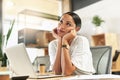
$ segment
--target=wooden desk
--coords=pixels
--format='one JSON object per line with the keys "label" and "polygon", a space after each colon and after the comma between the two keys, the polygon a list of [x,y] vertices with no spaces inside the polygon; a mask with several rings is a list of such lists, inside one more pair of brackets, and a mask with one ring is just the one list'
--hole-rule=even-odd
{"label": "wooden desk", "polygon": [[112,69],[112,72],[120,72],[120,69]]}
{"label": "wooden desk", "polygon": [[[85,78],[88,78],[88,77],[92,76],[94,79],[87,79],[87,80],[96,80],[95,77],[98,76],[97,78],[97,80],[120,80],[120,75],[114,75],[113,77],[112,75],[107,75],[106,77],[103,78],[101,75],[99,76],[99,75],[83,75]],[[65,76],[65,77],[45,78],[45,79],[27,79],[27,80],[69,80],[71,77],[73,77],[73,79],[70,80],[74,80],[74,77],[76,77],[76,76],[80,76],[80,75],[76,75],[76,76]],[[0,67],[0,71],[6,71],[6,68],[5,67]],[[83,79],[79,79],[79,80],[83,80]],[[78,79],[75,79],[75,80],[78,80]],[[98,77],[100,77],[98,78]],[[0,79],[0,80],[2,80]],[[112,76],[112,77],[111,76]],[[85,79],[84,80],[85,80]]]}
{"label": "wooden desk", "polygon": [[4,67],[0,67],[0,80],[10,80],[10,77],[8,72],[6,72],[6,69],[8,68]]}
{"label": "wooden desk", "polygon": [[0,75],[0,80],[9,80],[10,78],[9,79],[9,74],[5,74],[7,75]]}
{"label": "wooden desk", "polygon": [[0,71],[7,71],[7,68],[5,67],[0,67]]}

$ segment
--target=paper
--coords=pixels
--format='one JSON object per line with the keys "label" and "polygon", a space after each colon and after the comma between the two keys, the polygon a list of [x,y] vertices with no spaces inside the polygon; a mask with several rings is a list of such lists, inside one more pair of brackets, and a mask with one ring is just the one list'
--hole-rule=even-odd
{"label": "paper", "polygon": [[109,78],[120,78],[120,75],[115,75],[109,74],[106,74],[102,75],[78,75],[71,77],[69,77],[61,80],[67,80],[80,79],[96,79]]}

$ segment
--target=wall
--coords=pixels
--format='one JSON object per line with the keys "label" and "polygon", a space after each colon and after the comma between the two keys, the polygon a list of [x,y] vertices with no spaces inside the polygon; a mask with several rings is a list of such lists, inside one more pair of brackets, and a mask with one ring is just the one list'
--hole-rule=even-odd
{"label": "wall", "polygon": [[120,7],[119,3],[120,5],[120,0],[102,0],[98,2],[86,7],[75,11],[75,12],[79,14],[79,15],[82,19],[82,27],[81,32],[78,33],[82,33],[80,34],[87,36],[90,40],[90,37],[93,33],[94,35],[94,25],[90,22],[92,21],[92,17],[95,15],[99,15],[101,18],[105,20],[105,23],[102,24],[103,27],[105,32],[109,32],[118,34],[118,45],[120,50],[120,40],[119,42],[120,37],[119,39],[120,35],[119,37],[120,31],[119,32],[120,28],[119,29],[120,22],[120,14],[119,16],[120,12],[120,8],[118,7]]}
{"label": "wall", "polygon": [[[59,2],[61,1],[53,0],[34,0],[36,1],[32,0],[3,0],[4,4],[4,12],[6,13],[3,13],[7,16],[4,18],[9,18],[17,16],[18,13],[25,9],[34,10],[40,12],[48,13],[49,14],[58,15],[59,11],[58,6],[59,6]],[[13,6],[8,6],[7,3],[8,5],[8,1],[12,1],[13,2]]]}
{"label": "wall", "polygon": [[0,0],[0,35],[2,32],[2,0]]}
{"label": "wall", "polygon": [[[7,47],[6,45],[4,48],[13,46],[14,45],[18,44],[18,30],[26,26],[26,25],[33,28],[42,30],[46,30],[47,29],[49,31],[53,29],[53,27],[57,27],[56,26],[57,21],[49,20],[48,22],[46,19],[42,19],[41,21],[40,17],[33,16],[29,18],[28,19],[28,15],[26,15],[22,17],[18,15],[20,12],[27,9],[30,10],[37,12],[41,12],[44,13],[58,16],[59,15],[59,11],[61,12],[59,8],[60,4],[61,1],[55,0],[10,0],[8,1],[13,1],[14,5],[9,7],[7,6],[6,5],[6,4],[8,0],[4,0],[3,3],[4,4],[3,7],[4,13],[2,14],[4,14],[3,18],[4,16],[3,24],[4,28],[3,26],[4,31],[3,33],[5,36],[7,32],[10,27],[10,21],[14,19],[15,19],[15,23],[13,28],[12,33],[8,41]],[[45,52],[43,51],[45,50],[41,49],[34,48],[32,49],[27,49],[28,53],[28,56],[29,54],[31,60],[33,61],[36,56],[38,56],[38,54],[43,56]],[[18,22],[22,23],[23,26],[19,25]],[[30,25],[27,25],[27,22],[32,22],[28,24]],[[22,21],[19,19],[23,19]]]}
{"label": "wall", "polygon": [[[17,42],[18,36],[18,32],[17,32],[19,27],[18,26],[18,21],[21,21],[17,18],[19,17],[20,19],[21,17],[18,16],[18,13],[26,9],[32,10],[34,11],[41,12],[54,15],[58,16],[59,14],[59,5],[61,4],[58,4],[62,1],[52,0],[34,0],[36,1],[32,0],[11,0],[14,4],[14,5],[10,7],[6,6],[6,4],[8,0],[4,0],[3,2],[4,6],[3,5],[4,12],[3,10],[4,14],[4,20],[3,24],[4,28],[3,26],[4,32],[3,32],[5,36],[10,26],[10,21],[14,19],[16,19],[15,24],[13,29],[12,34],[10,37],[9,42],[8,40],[8,45],[7,45],[8,47],[13,45],[17,44],[18,40]],[[34,21],[35,25],[31,24],[33,25],[29,24],[30,28],[32,26],[36,27],[37,29],[39,28],[40,29],[44,29],[42,30],[46,29],[51,30],[53,27],[49,27],[52,26],[52,24],[54,24],[52,20],[50,21],[45,21],[44,19],[42,20],[35,21],[37,19],[33,18],[35,19],[31,18],[24,17],[23,16],[24,20],[22,20],[25,21],[25,18],[27,19],[26,22],[29,19],[30,22],[33,22]],[[24,27],[25,26],[25,22],[24,22],[23,23]],[[36,22],[37,23],[37,27],[36,26]],[[55,27],[55,25],[53,25],[53,26]]]}
{"label": "wall", "polygon": [[[2,0],[0,0],[0,34],[2,34]],[[0,67],[2,63],[2,62],[1,60],[0,63]],[[0,56],[1,58],[1,53]],[[1,44],[0,46],[1,48]]]}

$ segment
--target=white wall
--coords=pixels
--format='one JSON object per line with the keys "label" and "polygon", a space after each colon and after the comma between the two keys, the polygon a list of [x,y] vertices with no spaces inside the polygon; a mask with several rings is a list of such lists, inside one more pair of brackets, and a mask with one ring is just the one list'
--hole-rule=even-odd
{"label": "white wall", "polygon": [[[8,0],[4,0],[3,3],[3,27],[4,35],[6,35],[8,31],[8,30],[10,27],[10,21],[14,19],[15,19],[15,24],[12,31],[10,38],[9,38],[7,46],[6,45],[3,49],[4,52],[4,48],[13,46],[14,45],[18,44],[18,30],[26,26],[28,27],[29,25],[29,28],[33,28],[42,30],[46,30],[51,31],[55,26],[56,28],[57,21],[49,20],[49,21],[44,19],[40,20],[40,17],[39,17],[35,18],[37,16],[33,16],[35,17],[33,18],[31,18],[25,17],[29,15],[27,15],[24,17],[19,16],[18,13],[19,15],[21,11],[27,9],[32,10],[36,12],[41,12],[50,14],[55,15],[60,15],[61,11],[60,8],[61,10],[61,1],[53,0],[34,0],[36,1],[32,0],[13,0],[11,1],[15,4],[13,6],[9,6],[9,8],[6,4]],[[38,49],[34,48],[32,49],[27,49],[30,59],[33,61],[36,56],[43,56],[44,54],[44,49]],[[26,24],[24,24],[28,22],[32,22],[28,25]],[[19,25],[18,22],[21,23],[21,22],[23,23]],[[24,19],[24,20],[20,20],[18,19],[22,19],[20,18]],[[33,23],[35,24],[30,24]],[[39,21],[38,19],[39,18]],[[26,22],[25,20],[26,19]],[[37,22],[36,20],[37,19]],[[24,26],[21,26],[22,25]]]}
{"label": "white wall", "polygon": [[118,45],[120,50],[120,40],[119,42],[120,36],[119,37],[120,33],[120,30],[119,32],[120,28],[120,0],[103,0],[99,2],[89,6],[76,11],[75,12],[81,17],[82,21],[82,28],[80,33],[79,31],[79,33],[84,35],[88,37],[90,40],[90,36],[93,34],[94,34],[94,25],[90,22],[92,21],[92,17],[95,15],[99,15],[104,21],[105,19],[105,23],[102,23],[102,27],[103,27],[105,32],[109,32],[118,34]]}
{"label": "white wall", "polygon": [[[94,34],[94,25],[90,22],[92,21],[92,17],[95,15],[99,15],[101,18],[105,20],[105,23],[102,24],[103,27],[105,32],[110,32],[119,34],[118,35],[118,42],[120,38],[119,39],[120,35],[119,37],[120,31],[119,32],[120,28],[119,30],[120,20],[120,0],[103,0],[101,1],[89,6],[76,11],[75,12],[79,14],[79,15],[82,19],[82,28],[79,33],[80,34],[84,35],[88,37],[90,40],[90,36]],[[9,45],[13,45],[17,43],[17,32],[18,28],[16,23],[14,29],[15,30],[11,33],[13,34],[15,34],[11,36],[9,41],[8,43]],[[120,44],[120,42],[117,43]]]}

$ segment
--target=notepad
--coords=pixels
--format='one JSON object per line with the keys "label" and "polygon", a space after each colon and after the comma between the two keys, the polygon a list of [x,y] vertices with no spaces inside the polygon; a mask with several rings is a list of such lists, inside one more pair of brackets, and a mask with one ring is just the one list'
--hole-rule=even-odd
{"label": "notepad", "polygon": [[120,78],[120,76],[118,75],[106,74],[103,74],[99,75],[78,75],[71,77],[69,77],[61,80],[79,80],[92,79],[93,80],[107,78],[105,79],[114,78]]}

